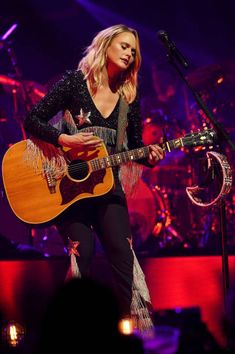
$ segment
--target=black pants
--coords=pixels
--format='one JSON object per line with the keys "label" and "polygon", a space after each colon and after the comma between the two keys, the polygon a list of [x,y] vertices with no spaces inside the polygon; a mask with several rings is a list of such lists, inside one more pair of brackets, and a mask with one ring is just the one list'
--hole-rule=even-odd
{"label": "black pants", "polygon": [[131,233],[128,210],[125,196],[120,185],[121,184],[117,184],[114,190],[103,196],[85,199],[78,202],[69,207],[57,220],[56,224],[60,233],[63,237],[66,243],[68,239],[79,242],[77,250],[79,254],[77,258],[79,269],[82,275],[88,271],[94,252],[94,235],[93,228],[102,246],[113,271],[114,279],[114,283],[117,291],[116,295],[120,304],[120,308],[123,315],[129,315],[132,296],[133,268],[133,253],[130,246],[131,237]]}

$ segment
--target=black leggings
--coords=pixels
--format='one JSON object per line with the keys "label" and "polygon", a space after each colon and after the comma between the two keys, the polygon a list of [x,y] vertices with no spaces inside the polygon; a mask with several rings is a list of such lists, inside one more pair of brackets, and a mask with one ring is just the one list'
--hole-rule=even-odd
{"label": "black leggings", "polygon": [[94,252],[94,237],[93,228],[105,252],[112,269],[114,277],[114,283],[117,291],[116,295],[120,304],[120,308],[123,315],[129,315],[132,296],[133,270],[133,253],[130,246],[131,238],[131,233],[128,210],[125,196],[119,184],[117,184],[114,191],[110,192],[104,196],[84,199],[78,202],[69,207],[57,220],[56,224],[60,233],[66,242],[70,239],[79,242],[77,250],[79,254],[77,258],[79,269],[82,275],[87,274]]}

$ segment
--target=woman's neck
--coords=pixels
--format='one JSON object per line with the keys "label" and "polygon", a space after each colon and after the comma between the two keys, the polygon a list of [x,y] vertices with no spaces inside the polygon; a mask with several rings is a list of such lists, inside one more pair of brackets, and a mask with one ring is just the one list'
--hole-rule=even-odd
{"label": "woman's neck", "polygon": [[109,87],[112,92],[117,92],[120,86],[120,72],[115,72],[117,73],[112,72],[108,72],[106,68],[105,67],[102,73],[102,86],[105,87]]}

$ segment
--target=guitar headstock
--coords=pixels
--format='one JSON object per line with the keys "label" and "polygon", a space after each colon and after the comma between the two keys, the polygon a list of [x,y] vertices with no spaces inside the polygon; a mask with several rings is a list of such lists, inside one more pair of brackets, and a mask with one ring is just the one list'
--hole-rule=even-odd
{"label": "guitar headstock", "polygon": [[184,136],[183,141],[184,146],[198,146],[211,145],[215,144],[215,143],[217,139],[217,135],[214,129],[207,129],[205,130],[204,130],[187,134]]}

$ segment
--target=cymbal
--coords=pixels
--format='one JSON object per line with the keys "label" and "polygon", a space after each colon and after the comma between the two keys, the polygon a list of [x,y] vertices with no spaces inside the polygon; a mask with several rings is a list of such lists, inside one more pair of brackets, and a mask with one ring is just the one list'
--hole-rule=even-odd
{"label": "cymbal", "polygon": [[4,87],[3,88],[6,93],[11,92],[12,92],[13,89],[18,88],[20,87],[20,83],[16,80],[7,76],[3,75],[0,75],[0,87]]}
{"label": "cymbal", "polygon": [[19,87],[20,85],[21,84],[17,81],[9,77],[4,75],[0,75],[0,84],[10,86]]}
{"label": "cymbal", "polygon": [[23,96],[24,94],[24,88],[30,97],[32,104],[34,104],[45,95],[46,91],[46,88],[42,85],[34,81],[26,80],[16,80],[8,76],[4,75],[0,75],[0,84],[3,88],[6,93],[13,93],[13,89],[16,89],[19,96]]}
{"label": "cymbal", "polygon": [[195,88],[202,89],[206,89],[222,85],[226,87],[235,87],[235,61],[228,61],[220,64],[216,63],[203,67],[197,69],[188,74],[186,77],[190,84]]}
{"label": "cymbal", "polygon": [[34,81],[25,81],[24,79],[23,84],[24,84],[27,91],[31,99],[33,104],[34,104],[44,96],[46,92],[46,88],[42,85]]}

